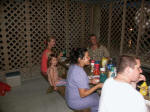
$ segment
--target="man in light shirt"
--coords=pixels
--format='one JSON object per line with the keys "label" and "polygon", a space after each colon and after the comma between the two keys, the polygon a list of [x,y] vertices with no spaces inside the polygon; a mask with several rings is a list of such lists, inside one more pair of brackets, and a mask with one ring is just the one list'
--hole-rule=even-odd
{"label": "man in light shirt", "polygon": [[145,80],[145,78],[142,74],[141,76],[142,71],[140,65],[141,67],[140,59],[133,56],[122,55],[124,56],[121,56],[119,61],[117,71],[117,76],[113,78],[110,78],[106,80],[102,89],[101,100],[100,98],[99,105],[99,112],[147,112],[147,110],[144,98],[143,97],[135,88],[136,87],[136,83],[140,81],[141,80]]}

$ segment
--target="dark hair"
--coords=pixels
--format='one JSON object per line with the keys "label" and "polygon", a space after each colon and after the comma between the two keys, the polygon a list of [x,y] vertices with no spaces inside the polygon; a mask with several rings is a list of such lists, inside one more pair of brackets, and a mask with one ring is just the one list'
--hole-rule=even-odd
{"label": "dark hair", "polygon": [[78,58],[84,59],[82,58],[85,56],[85,52],[87,52],[87,49],[85,48],[75,48],[77,49],[72,49],[70,55],[70,60],[71,64],[77,64],[78,62]]}
{"label": "dark hair", "polygon": [[118,61],[117,67],[117,71],[118,73],[122,73],[125,69],[127,67],[134,68],[134,67],[137,63],[136,64],[136,59],[140,59],[139,58],[134,56],[123,55],[121,56],[120,57]]}
{"label": "dark hair", "polygon": [[51,54],[48,56],[47,67],[50,67],[51,66],[51,62],[52,58],[57,58],[57,55],[55,54]]}
{"label": "dark hair", "polygon": [[53,36],[48,36],[46,39],[46,48],[48,45],[48,41],[49,43],[52,39],[56,40],[57,39]]}
{"label": "dark hair", "polygon": [[94,36],[96,37],[96,35],[94,34],[89,34],[89,39]]}

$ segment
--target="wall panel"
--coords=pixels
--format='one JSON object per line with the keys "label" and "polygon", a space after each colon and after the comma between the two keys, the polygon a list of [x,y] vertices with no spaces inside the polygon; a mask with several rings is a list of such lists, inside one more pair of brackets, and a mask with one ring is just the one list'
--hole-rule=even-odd
{"label": "wall panel", "polygon": [[91,6],[88,4],[83,4],[76,2],[72,2],[69,0],[5,0],[0,3],[0,72],[4,74],[1,74],[0,73],[0,78],[4,76],[5,73],[10,72],[16,71],[20,71],[22,76],[22,80],[33,78],[40,75],[40,70],[41,54],[46,46],[46,37],[52,35],[56,37],[56,42],[55,53],[59,54],[58,53],[66,48],[68,54],[73,47],[80,47],[81,44],[86,38],[90,31],[90,16]]}

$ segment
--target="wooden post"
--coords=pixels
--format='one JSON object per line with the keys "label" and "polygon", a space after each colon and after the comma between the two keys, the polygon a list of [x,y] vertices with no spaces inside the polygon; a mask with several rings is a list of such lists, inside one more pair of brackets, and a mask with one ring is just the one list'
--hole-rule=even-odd
{"label": "wooden post", "polygon": [[50,35],[50,19],[51,21],[50,16],[50,0],[47,0],[47,31],[48,29],[47,33],[49,37]]}
{"label": "wooden post", "polygon": [[3,9],[5,8],[1,7],[0,13],[1,15],[0,19],[1,23],[2,37],[2,41],[3,51],[2,51],[4,54],[4,62],[5,66],[4,67],[4,71],[8,72],[9,70],[9,66],[8,53],[8,48],[6,47],[8,47],[6,35],[6,31],[5,18],[4,20],[5,14],[3,13]]}
{"label": "wooden post", "polygon": [[140,22],[138,30],[138,35],[137,40],[136,51],[136,55],[138,55],[139,51],[139,47],[141,36],[141,32],[145,29],[142,28],[143,20],[143,12],[144,4],[144,0],[142,0],[141,7],[141,13],[140,18]]}
{"label": "wooden post", "polygon": [[98,41],[100,38],[100,27],[101,15],[100,4],[96,5],[95,5],[94,9],[93,20],[93,30],[94,28],[93,32],[97,37]]}
{"label": "wooden post", "polygon": [[93,33],[93,5],[91,8],[91,12],[90,21],[90,33]]}
{"label": "wooden post", "polygon": [[123,11],[123,15],[122,26],[121,37],[120,50],[120,55],[124,54],[123,53],[123,45],[125,33],[125,22],[126,14],[126,10],[127,0],[124,0]]}
{"label": "wooden post", "polygon": [[85,29],[84,25],[85,27],[85,7],[83,3],[81,4],[82,14],[82,22],[81,20],[82,24],[82,28],[81,41],[81,47],[85,47],[84,43],[85,37],[84,33],[85,35],[85,32],[84,27]]}
{"label": "wooden post", "polygon": [[66,49],[66,53],[68,53],[65,55],[69,56],[69,51],[70,53],[69,48],[69,32],[68,28],[69,30],[69,25],[67,24],[69,24],[68,20],[69,16],[68,18],[68,12],[69,8],[68,7],[68,2],[70,1],[66,0],[66,4],[65,15],[65,20],[66,24],[65,22],[66,26],[65,28],[66,30],[65,34],[66,32],[66,38],[65,36],[66,42],[65,40],[66,44],[65,43],[66,47],[65,45]]}
{"label": "wooden post", "polygon": [[25,6],[26,10],[25,8],[26,12],[26,16],[25,14],[26,18],[26,30],[27,34],[26,32],[27,36],[27,46],[28,56],[28,60],[27,58],[28,62],[28,68],[31,68],[32,64],[31,61],[32,63],[31,54],[31,46],[30,33],[31,33],[30,30],[30,24],[31,20],[30,22],[29,8],[29,1],[27,0],[25,1],[26,7]]}
{"label": "wooden post", "polygon": [[100,10],[99,15],[99,36],[98,34],[99,39],[102,37],[100,32],[101,32],[100,28],[101,30],[101,8],[99,4],[99,12]]}
{"label": "wooden post", "polygon": [[109,52],[110,50],[110,43],[111,39],[110,41],[111,37],[111,31],[112,19],[112,1],[109,6],[109,21],[108,34],[108,45],[107,45]]}

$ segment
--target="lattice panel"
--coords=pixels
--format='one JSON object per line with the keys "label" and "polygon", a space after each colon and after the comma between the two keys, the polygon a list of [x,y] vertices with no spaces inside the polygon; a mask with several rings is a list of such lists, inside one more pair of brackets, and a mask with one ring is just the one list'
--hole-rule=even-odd
{"label": "lattice panel", "polygon": [[[145,28],[142,34],[140,41],[139,50],[138,54],[141,58],[143,62],[149,64],[150,62],[150,31],[149,27],[147,28]],[[150,9],[150,4],[148,4],[145,2],[144,6],[145,6]]]}
{"label": "lattice panel", "polygon": [[80,47],[80,41],[81,43],[80,39],[84,37],[81,37],[82,33],[82,15],[81,17],[82,13],[82,8],[80,4],[75,2],[69,2],[68,19],[69,24],[68,22],[69,29],[68,27],[69,34],[69,38],[68,36],[69,40],[69,50],[73,48]]}
{"label": "lattice panel", "polygon": [[29,10],[30,26],[30,37],[31,47],[30,45],[31,49],[31,63],[32,65],[36,65],[40,63],[41,61],[41,54],[43,51],[46,45],[45,46],[45,42],[47,35],[47,4],[46,0],[30,0],[29,5]]}
{"label": "lattice panel", "polygon": [[139,55],[142,59],[142,61],[146,63],[150,63],[150,29],[146,29],[145,32],[144,36],[143,34],[142,37],[140,40],[140,46]]}
{"label": "lattice panel", "polygon": [[106,2],[101,6],[101,11],[100,9],[101,13],[100,11],[101,16],[100,19],[101,17],[100,26],[100,36],[99,40],[101,44],[105,45],[107,48],[108,42],[108,34],[109,20],[109,4],[110,3]]}
{"label": "lattice panel", "polygon": [[0,51],[0,70],[8,72],[11,71],[21,70],[22,75],[24,79],[29,79],[27,78],[34,76],[31,72],[35,66],[35,71],[41,60],[41,54],[45,47],[45,42],[47,35],[54,35],[56,38],[56,46],[57,46],[55,50],[57,53],[65,49],[69,50],[73,47],[80,47],[81,40],[89,34],[90,24],[90,4],[83,4],[75,2],[71,2],[70,0],[15,0],[6,0],[0,3],[1,8],[0,13]]}
{"label": "lattice panel", "polygon": [[28,58],[27,54],[27,50],[26,35],[26,26],[25,19],[26,21],[25,14],[25,5],[24,0],[18,2],[14,0],[5,0],[2,5],[4,6],[3,12],[5,15],[4,14],[5,24],[4,22],[5,26],[6,37],[8,56],[8,61],[7,65],[9,70],[13,70],[17,69],[22,68],[27,64],[28,64],[27,58]]}
{"label": "lattice panel", "polygon": [[63,50],[66,49],[67,42],[66,39],[66,17],[65,19],[66,15],[66,0],[51,0],[50,3],[50,15],[51,17],[49,21],[50,21],[50,28],[51,26],[50,30],[51,34],[52,35],[56,37],[56,47],[55,52],[58,53]]}
{"label": "lattice panel", "polygon": [[135,22],[135,15],[139,7],[140,9],[140,6],[136,5],[135,6],[135,2],[137,2],[137,0],[131,0],[127,2],[126,12],[125,27],[125,35],[123,47],[123,53],[126,54],[136,54],[137,39],[138,35],[138,27]]}
{"label": "lattice panel", "polygon": [[120,15],[123,15],[123,8],[122,4],[124,4],[120,1],[116,1],[118,2],[113,2],[112,7],[112,16],[111,27],[111,31],[110,46],[110,52],[111,56],[114,56],[115,57],[119,55],[120,53],[120,46],[121,38],[122,22],[122,16]]}

